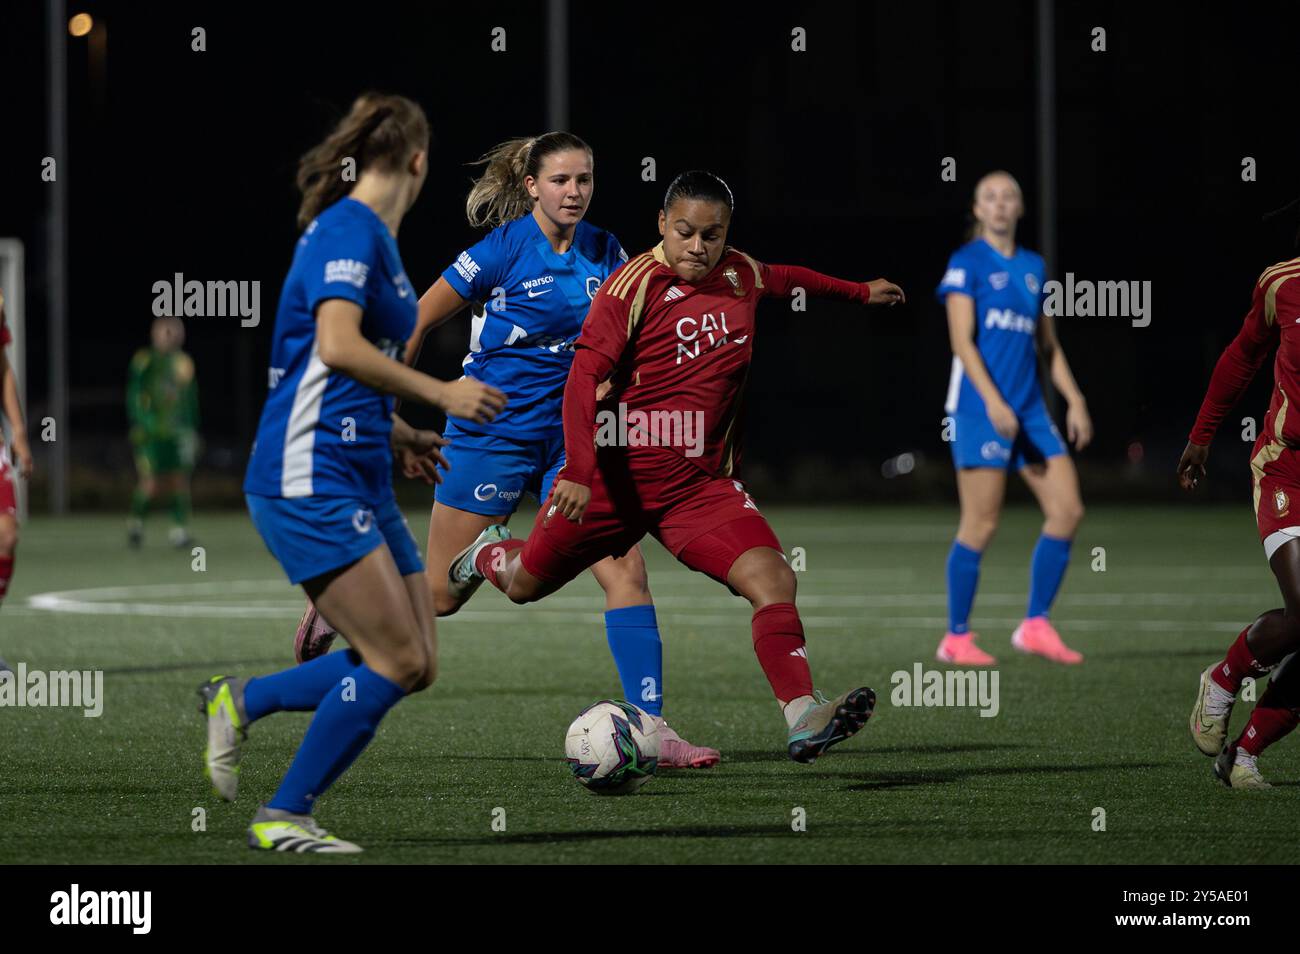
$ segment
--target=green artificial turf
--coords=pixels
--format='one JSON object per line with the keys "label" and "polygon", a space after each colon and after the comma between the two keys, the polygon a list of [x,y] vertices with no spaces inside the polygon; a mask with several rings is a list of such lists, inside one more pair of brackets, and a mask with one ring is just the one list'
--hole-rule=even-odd
{"label": "green artificial turf", "polygon": [[[663,772],[631,798],[594,797],[573,781],[563,761],[564,729],[583,706],[620,693],[602,628],[602,595],[588,575],[536,606],[515,607],[487,586],[459,616],[440,622],[441,672],[437,685],[393,709],[362,758],[320,802],[316,814],[328,828],[368,849],[356,859],[270,856],[245,849],[243,831],[259,800],[270,798],[310,715],[276,714],[255,725],[245,751],[240,801],[230,806],[211,795],[201,774],[202,733],[193,687],[212,673],[255,674],[287,666],[302,598],[287,584],[242,512],[200,515],[194,529],[205,549],[206,570],[194,571],[190,554],[168,549],[160,521],[142,551],[128,551],[118,518],[33,519],[24,529],[14,585],[0,615],[0,655],[40,670],[103,669],[106,699],[99,719],[71,709],[0,708],[0,862],[120,863],[971,862],[1197,863],[1296,862],[1300,844],[1260,834],[1287,829],[1296,814],[1300,746],[1283,740],[1259,762],[1276,789],[1258,794],[1224,790],[1188,738],[1187,721],[1200,670],[1219,657],[1245,622],[1280,602],[1246,507],[1092,508],[1084,524],[1054,620],[1069,643],[1088,655],[1082,667],[1063,667],[1013,653],[1007,638],[1024,611],[1029,558],[1040,520],[1032,510],[1010,509],[985,561],[973,625],[999,660],[999,713],[986,719],[975,708],[894,706],[891,674],[938,667],[932,654],[945,628],[944,569],[956,508],[767,509],[787,551],[804,548],[798,594],[815,682],[830,695],[864,683],[879,693],[878,713],[861,734],[810,767],[791,763],[784,753],[785,726],[751,650],[748,604],[678,565],[652,540],[645,547],[665,645],[666,716],[687,739],[719,747],[725,760],[714,770]],[[423,541],[428,514],[411,513],[412,530]],[[83,609],[58,613],[31,603],[39,601]],[[206,831],[193,831],[197,808],[206,812]],[[1093,570],[1098,547],[1105,550],[1105,572]],[[1232,720],[1236,730],[1250,709],[1243,702]],[[1105,811],[1105,831],[1094,830],[1097,808]],[[807,831],[791,829],[802,808]]]}

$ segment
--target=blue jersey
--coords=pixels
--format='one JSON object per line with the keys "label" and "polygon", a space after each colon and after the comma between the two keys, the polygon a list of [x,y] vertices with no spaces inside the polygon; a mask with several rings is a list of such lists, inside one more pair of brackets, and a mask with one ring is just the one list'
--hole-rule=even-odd
{"label": "blue jersey", "polygon": [[315,311],[320,302],[339,297],[362,307],[361,334],[389,357],[400,360],[417,318],[417,299],[404,271],[395,240],[382,220],[367,205],[346,197],[323,211],[302,234],[281,293],[276,319],[268,380],[269,389],[244,484],[245,492],[273,497],[350,496],[374,501],[391,493],[390,429],[393,399],[325,366],[318,354]]}
{"label": "blue jersey", "polygon": [[531,213],[498,227],[460,255],[442,276],[461,297],[483,305],[473,318],[469,351],[463,362],[464,374],[502,390],[510,398],[507,408],[487,425],[458,419],[454,423],[464,430],[515,438],[543,438],[562,430],[561,413],[563,390],[572,361],[574,346],[592,299],[605,279],[628,258],[614,236],[584,221],[578,223],[570,250],[557,255]]}
{"label": "blue jersey", "polygon": [[[1019,414],[1042,401],[1035,334],[1041,310],[1044,263],[1040,255],[1019,247],[1011,258],[1005,257],[981,238],[965,244],[953,254],[936,292],[942,303],[952,291],[973,297],[975,312],[975,343],[992,380],[1007,403]],[[960,361],[955,355],[945,411],[985,414],[984,401],[965,374]]]}

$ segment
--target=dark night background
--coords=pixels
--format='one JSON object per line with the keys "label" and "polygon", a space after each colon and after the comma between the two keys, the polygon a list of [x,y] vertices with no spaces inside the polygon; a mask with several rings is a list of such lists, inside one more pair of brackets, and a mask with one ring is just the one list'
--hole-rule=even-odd
{"label": "dark night background", "polygon": [[[1003,166],[1018,176],[1027,196],[1019,240],[1038,248],[1033,4],[909,3],[652,6],[577,2],[571,6],[570,127],[595,147],[597,185],[590,220],[613,231],[632,254],[656,243],[655,213],[669,178],[684,167],[708,167],[728,179],[738,199],[730,242],[765,261],[802,264],[851,279],[885,276],[904,286],[910,302],[889,312],[814,301],[802,315],[769,301],[748,390],[747,473],[760,496],[818,500],[953,499],[951,463],[939,430],[950,364],[945,318],[932,292],[962,234],[972,186],[983,172]],[[262,326],[244,330],[234,318],[189,319],[187,347],[198,363],[208,498],[236,489],[262,398],[276,299],[295,241],[294,164],[361,90],[376,88],[411,95],[427,109],[436,132],[429,179],[399,238],[408,274],[421,292],[476,235],[463,220],[470,161],[501,139],[545,131],[545,28],[542,3],[305,5],[212,3],[162,4],[99,1],[67,6],[108,26],[105,84],[91,76],[84,39],[68,40],[69,155],[59,165],[69,185],[69,367],[74,507],[116,502],[132,482],[122,395],[128,358],[147,338],[154,282],[179,272],[198,280],[262,280]],[[1059,235],[1054,277],[1152,281],[1153,323],[1139,330],[1123,318],[1058,318],[1058,331],[1095,419],[1096,443],[1079,457],[1086,497],[1176,497],[1172,471],[1219,351],[1235,333],[1260,270],[1290,256],[1298,215],[1266,228],[1260,215],[1300,196],[1300,135],[1293,117],[1297,15],[1292,4],[1061,3],[1056,10]],[[40,420],[47,396],[42,159],[46,154],[43,6],[28,0],[5,4],[0,51],[5,96],[0,231],[27,244],[29,421]],[[1216,441],[1209,492],[1245,503],[1246,451],[1237,421],[1267,410],[1267,368]],[[464,315],[433,334],[422,356],[425,371],[454,378],[469,337]],[[906,450],[923,456],[911,476],[883,481],[880,463]],[[40,509],[42,445],[31,427],[38,468],[32,505]],[[790,29],[806,27],[808,52],[791,52]],[[494,26],[507,29],[507,53],[489,51]],[[940,181],[942,157],[957,159],[957,182]],[[207,29],[207,52],[191,52],[192,27]],[[1244,156],[1258,160],[1258,181],[1241,181]],[[1107,29],[1107,52],[1090,50],[1094,26]],[[644,156],[656,158],[658,181],[641,181]]]}

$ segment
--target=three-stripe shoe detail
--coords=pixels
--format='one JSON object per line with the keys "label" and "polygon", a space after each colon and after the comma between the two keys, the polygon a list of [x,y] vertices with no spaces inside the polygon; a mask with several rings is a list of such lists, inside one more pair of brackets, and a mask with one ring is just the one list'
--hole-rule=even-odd
{"label": "three-stripe shoe detail", "polygon": [[361,846],[340,839],[324,830],[310,815],[302,815],[263,806],[258,812],[250,824],[248,831],[248,845],[254,849],[298,853],[349,854],[362,852]]}

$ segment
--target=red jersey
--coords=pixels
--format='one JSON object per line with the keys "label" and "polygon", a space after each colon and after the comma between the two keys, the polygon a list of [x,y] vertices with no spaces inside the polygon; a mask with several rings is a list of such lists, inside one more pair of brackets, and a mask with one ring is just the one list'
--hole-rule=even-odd
{"label": "red jersey", "polygon": [[1300,396],[1300,257],[1265,269],[1255,285],[1250,309],[1237,336],[1226,348],[1217,363],[1190,437],[1192,443],[1205,446],[1210,443],[1219,424],[1235,404],[1267,356],[1272,344],[1280,342],[1274,364],[1275,385],[1262,435],[1269,444],[1300,448],[1300,410],[1294,403]]}
{"label": "red jersey", "polygon": [[[768,295],[787,295],[800,286],[810,295],[834,296],[866,303],[871,291],[866,283],[846,282],[795,266],[768,266],[729,246],[707,276],[693,284],[680,277],[668,264],[661,245],[632,259],[610,276],[594,299],[582,329],[565,394],[566,464],[561,478],[588,485],[595,462],[595,446],[664,446],[682,455],[713,476],[733,476],[739,472],[741,403],[756,334],[755,311],[760,299]],[[594,385],[612,375],[613,392],[596,408]]]}

